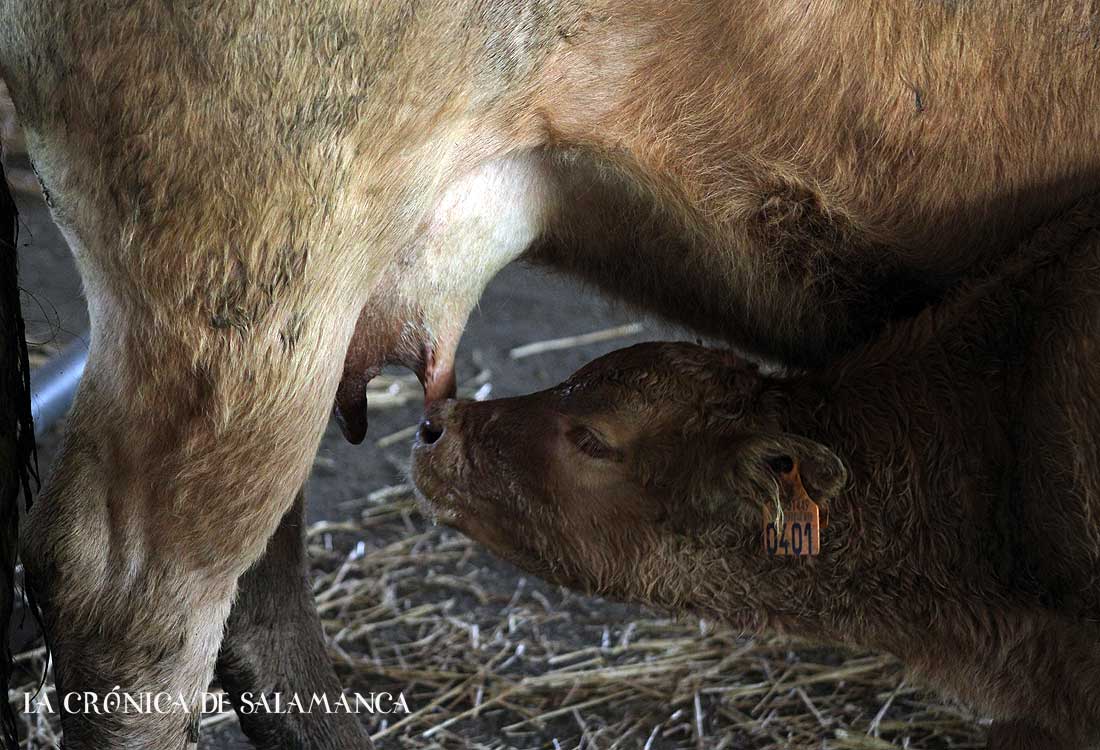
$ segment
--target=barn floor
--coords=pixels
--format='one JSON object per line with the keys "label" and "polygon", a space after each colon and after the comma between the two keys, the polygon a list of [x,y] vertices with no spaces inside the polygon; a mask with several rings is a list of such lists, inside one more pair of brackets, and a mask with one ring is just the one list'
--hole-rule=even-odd
{"label": "barn floor", "polygon": [[[411,714],[361,717],[381,748],[959,748],[984,746],[984,728],[964,712],[938,701],[906,682],[897,664],[886,657],[766,639],[744,639],[701,621],[674,621],[641,609],[575,595],[536,580],[495,559],[455,532],[433,526],[420,515],[405,483],[410,428],[419,418],[420,396],[410,376],[394,372],[372,399],[371,432],[364,446],[347,445],[333,424],[326,431],[309,484],[312,555],[317,598],[331,641],[332,655],[349,691],[403,691]],[[459,380],[466,394],[513,395],[553,384],[593,357],[635,341],[676,335],[565,281],[514,265],[493,282],[471,320],[458,357]],[[45,358],[86,328],[86,312],[70,257],[24,171],[13,172],[24,222],[21,244],[24,304],[36,358]],[[508,355],[514,347],[546,339],[611,329],[638,322],[643,329],[602,342],[518,358]],[[226,749],[247,747],[231,713],[205,717],[200,747]],[[28,750],[56,747],[55,724],[45,717],[24,714]],[[41,652],[29,643],[22,661],[27,686],[41,663]],[[44,467],[56,452],[57,430],[40,445]],[[11,695],[22,712],[22,692]]]}

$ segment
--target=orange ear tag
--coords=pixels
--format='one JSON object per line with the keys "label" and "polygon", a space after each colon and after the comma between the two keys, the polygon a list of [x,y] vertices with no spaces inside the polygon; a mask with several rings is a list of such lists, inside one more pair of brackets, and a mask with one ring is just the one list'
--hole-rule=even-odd
{"label": "orange ear tag", "polygon": [[774,520],[776,508],[769,506],[763,508],[764,548],[769,556],[805,557],[818,555],[820,551],[820,534],[821,530],[819,506],[808,495],[800,478],[799,467],[796,462],[790,471],[779,476],[782,517],[778,523]]}

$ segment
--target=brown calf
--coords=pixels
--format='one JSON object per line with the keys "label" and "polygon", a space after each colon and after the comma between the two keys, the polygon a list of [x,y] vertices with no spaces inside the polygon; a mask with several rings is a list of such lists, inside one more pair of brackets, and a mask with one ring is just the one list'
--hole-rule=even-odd
{"label": "brown calf", "polygon": [[[521,254],[577,275],[631,301],[761,354],[796,364],[824,363],[998,258],[1036,225],[1100,186],[1100,64],[1096,0],[977,0],[968,3],[787,0],[229,0],[208,4],[154,1],[0,0],[0,74],[11,90],[45,194],[79,261],[92,317],[90,358],[55,471],[23,534],[25,563],[52,630],[57,678],[62,691],[163,691],[197,697],[219,662],[226,684],[311,692],[337,689],[305,594],[296,592],[286,628],[268,637],[271,591],[301,581],[297,496],[334,398],[349,438],[361,440],[366,426],[363,384],[386,362],[406,363],[420,373],[430,400],[449,394],[454,350],[470,309],[497,268]],[[176,749],[189,741],[188,715],[65,716],[68,747]],[[313,727],[270,716],[259,741],[336,749],[367,745],[355,723]]]}
{"label": "brown calf", "polygon": [[[515,564],[548,579],[587,591],[717,618],[748,631],[770,630],[882,649],[898,655],[917,675],[994,717],[991,748],[1080,748],[1100,740],[1100,449],[1100,221],[1100,201],[1037,236],[1010,273],[968,289],[827,368],[789,377],[766,376],[727,351],[670,343],[643,344],[604,356],[555,388],[531,396],[482,403],[445,401],[430,408],[414,449],[414,479],[437,518],[466,532]],[[801,525],[768,536],[764,520],[793,511],[801,486],[821,508],[820,547],[811,550],[812,528]],[[774,553],[801,550],[802,559]]]}

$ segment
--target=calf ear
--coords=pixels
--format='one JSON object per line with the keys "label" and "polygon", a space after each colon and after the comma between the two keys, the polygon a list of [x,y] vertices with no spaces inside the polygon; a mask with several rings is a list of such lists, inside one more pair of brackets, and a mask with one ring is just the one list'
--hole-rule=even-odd
{"label": "calf ear", "polygon": [[797,465],[805,490],[815,502],[826,503],[839,494],[847,483],[848,471],[842,459],[830,448],[813,440],[789,433],[756,434],[747,439],[738,452],[736,469],[767,487],[774,487],[773,482],[781,475],[788,474]]}

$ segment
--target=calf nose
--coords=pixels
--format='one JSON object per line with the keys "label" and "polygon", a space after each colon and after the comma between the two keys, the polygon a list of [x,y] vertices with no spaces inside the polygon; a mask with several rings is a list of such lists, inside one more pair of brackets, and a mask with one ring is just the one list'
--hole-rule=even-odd
{"label": "calf nose", "polygon": [[453,400],[434,402],[427,410],[419,425],[417,436],[419,443],[426,445],[431,445],[439,441],[445,434],[448,418],[453,408]]}

